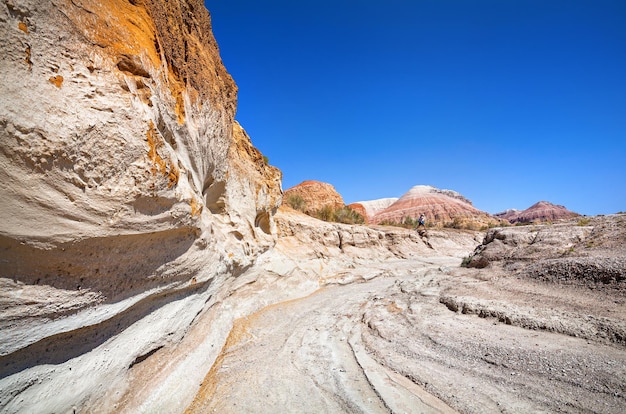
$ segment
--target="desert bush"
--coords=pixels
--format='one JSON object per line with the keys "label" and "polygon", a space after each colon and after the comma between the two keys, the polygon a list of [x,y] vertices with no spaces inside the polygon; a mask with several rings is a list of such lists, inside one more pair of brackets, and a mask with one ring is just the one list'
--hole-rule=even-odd
{"label": "desert bush", "polygon": [[319,219],[325,221],[330,222],[334,221],[335,216],[333,207],[329,205],[326,205],[320,209],[315,212],[314,216]]}
{"label": "desert bush", "polygon": [[[403,217],[400,222],[393,221],[389,220],[384,220],[378,224],[380,225],[400,227],[409,229],[413,229],[418,227],[418,219],[410,217]],[[440,228],[442,224],[427,219],[425,223],[425,228]]]}
{"label": "desert bush", "polygon": [[480,223],[469,220],[459,217],[455,217],[452,222],[448,222],[444,223],[444,228],[450,228],[462,230],[474,230],[474,231],[482,229]]}
{"label": "desert bush", "polygon": [[468,267],[468,266],[471,261],[473,257],[473,255],[469,255],[469,256],[464,257],[461,264],[461,267]]}
{"label": "desert bush", "polygon": [[296,194],[288,197],[285,203],[292,208],[299,211],[304,212],[306,207],[306,203],[302,196]]}
{"label": "desert bush", "polygon": [[336,222],[346,224],[365,224],[365,219],[362,215],[355,211],[347,207],[343,207],[335,208],[333,206],[327,205],[316,211],[311,215],[323,221],[332,222]]}
{"label": "desert bush", "polygon": [[459,217],[455,217],[452,222],[445,223],[444,226],[444,227],[449,228],[459,229],[463,229],[465,225],[464,220]]}
{"label": "desert bush", "polygon": [[578,226],[587,226],[590,222],[590,218],[585,217],[580,219],[579,219],[577,223]]}
{"label": "desert bush", "polygon": [[365,218],[361,214],[354,210],[348,207],[342,207],[335,210],[334,213],[334,221],[341,223],[348,224],[365,224]]}

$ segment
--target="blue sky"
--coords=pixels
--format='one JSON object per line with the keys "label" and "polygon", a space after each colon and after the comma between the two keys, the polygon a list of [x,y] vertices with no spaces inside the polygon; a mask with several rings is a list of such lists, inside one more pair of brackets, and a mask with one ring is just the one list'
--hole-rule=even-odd
{"label": "blue sky", "polygon": [[398,197],[419,183],[456,191],[471,199],[476,207],[492,214],[509,208],[523,209],[544,199],[585,215],[608,214],[626,210],[626,0],[388,0],[382,1],[359,0],[206,0],[224,64],[239,86],[238,119],[254,143],[283,173],[284,190],[310,178],[333,184],[347,203],[387,197]]}

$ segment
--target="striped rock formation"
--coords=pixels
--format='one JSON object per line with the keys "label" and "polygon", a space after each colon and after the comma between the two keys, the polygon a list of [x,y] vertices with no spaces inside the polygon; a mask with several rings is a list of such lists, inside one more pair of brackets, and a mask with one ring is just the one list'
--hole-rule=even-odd
{"label": "striped rock formation", "polygon": [[356,211],[364,217],[368,223],[377,213],[387,208],[398,200],[398,198],[382,198],[384,199],[379,199],[367,201],[361,201],[354,203],[348,205],[348,207]]}
{"label": "striped rock formation", "polygon": [[579,216],[579,214],[571,211],[561,205],[556,205],[546,201],[540,201],[525,210],[507,210],[507,211],[495,214],[494,216],[507,220],[511,223],[525,223],[553,221],[568,219]]}
{"label": "striped rock formation", "polygon": [[388,223],[402,223],[406,218],[417,219],[421,214],[425,214],[427,222],[439,225],[453,225],[461,227],[465,227],[470,224],[480,226],[498,223],[498,220],[490,215],[475,208],[470,201],[458,193],[450,190],[442,190],[428,185],[418,185],[412,188],[395,202],[385,209],[376,213],[370,222],[375,224]]}

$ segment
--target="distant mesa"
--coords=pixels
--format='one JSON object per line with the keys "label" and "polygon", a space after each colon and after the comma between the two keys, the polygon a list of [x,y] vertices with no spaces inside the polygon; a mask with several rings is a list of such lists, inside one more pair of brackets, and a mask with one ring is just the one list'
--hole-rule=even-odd
{"label": "distant mesa", "polygon": [[428,185],[416,185],[399,198],[386,198],[356,202],[346,206],[342,197],[331,184],[313,180],[308,180],[284,191],[283,203],[295,209],[322,219],[319,213],[326,208],[335,210],[347,207],[362,216],[367,224],[390,225],[415,225],[418,217],[422,214],[426,215],[427,226],[447,227],[476,230],[496,226],[521,223],[537,223],[569,219],[580,215],[560,205],[556,205],[543,200],[524,210],[511,209],[492,215],[476,208],[469,199],[456,191],[436,188]]}
{"label": "distant mesa", "polygon": [[308,180],[286,190],[283,197],[283,204],[286,204],[298,210],[306,212],[313,212],[318,211],[327,206],[335,209],[340,208],[345,206],[344,201],[342,197],[331,184],[313,180]]}
{"label": "distant mesa", "polygon": [[494,217],[495,216],[508,221],[511,222],[511,220],[518,216],[522,211],[517,209],[508,209],[504,211],[499,213],[494,214]]}
{"label": "distant mesa", "polygon": [[571,211],[562,205],[558,205],[545,201],[540,201],[523,211],[513,209],[495,214],[495,216],[508,221],[512,224],[554,221],[570,219],[581,215]]}
{"label": "distant mesa", "polygon": [[[397,224],[417,219],[420,214],[425,214],[428,222],[433,225],[440,225],[461,228],[477,228],[500,224],[501,220],[485,212],[478,210],[473,206],[471,201],[459,193],[451,190],[440,189],[426,185],[416,185],[396,201],[387,207],[377,212],[368,219],[371,224]],[[359,202],[363,204],[368,202]]]}

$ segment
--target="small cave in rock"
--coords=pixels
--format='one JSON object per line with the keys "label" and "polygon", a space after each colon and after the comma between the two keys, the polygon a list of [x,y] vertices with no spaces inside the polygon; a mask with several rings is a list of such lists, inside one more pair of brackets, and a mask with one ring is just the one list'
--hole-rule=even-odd
{"label": "small cave in rock", "polygon": [[262,212],[257,213],[255,220],[255,226],[261,229],[264,233],[269,234],[271,234],[270,218],[270,214],[266,211],[262,211]]}
{"label": "small cave in rock", "polygon": [[145,78],[149,78],[151,77],[149,73],[143,66],[138,56],[125,54],[122,54],[119,61],[118,60],[117,66],[120,71],[127,72],[133,75]]}
{"label": "small cave in rock", "polygon": [[226,183],[222,181],[215,181],[210,175],[205,181],[202,192],[205,199],[205,204],[211,213],[216,214],[224,214],[226,210],[225,201]]}

